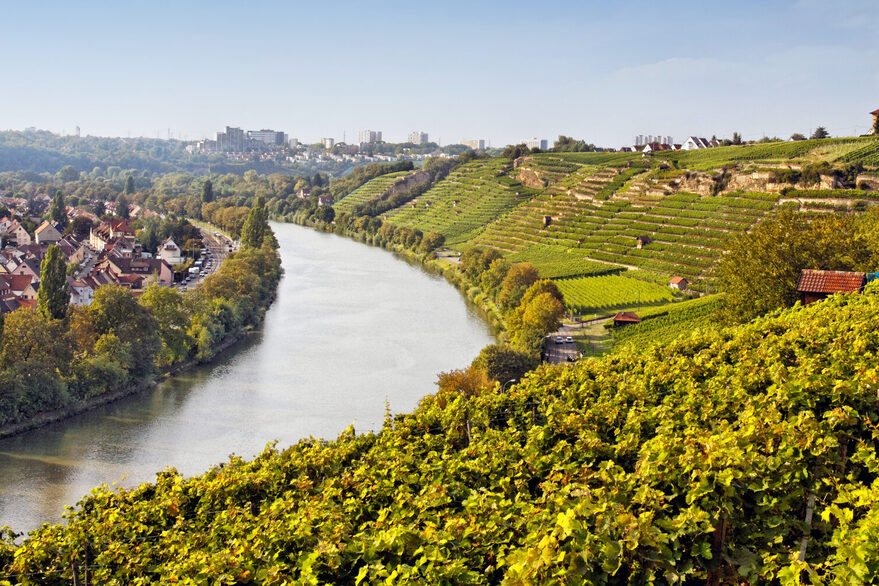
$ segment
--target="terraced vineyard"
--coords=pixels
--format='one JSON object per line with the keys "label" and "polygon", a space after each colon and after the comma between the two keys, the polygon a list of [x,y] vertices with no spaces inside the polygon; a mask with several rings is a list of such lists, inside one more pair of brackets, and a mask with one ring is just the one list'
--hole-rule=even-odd
{"label": "terraced vineyard", "polygon": [[511,165],[509,159],[495,158],[476,160],[461,166],[427,192],[401,207],[390,211],[384,217],[396,225],[416,227],[426,233],[433,231],[444,234],[447,244],[463,243],[476,237],[486,224],[497,218],[502,217],[519,205],[529,200],[537,191],[528,188],[510,176]]}
{"label": "terraced vineyard", "polygon": [[674,295],[669,287],[624,276],[609,275],[594,277],[559,279],[555,281],[564,296],[566,307],[578,314],[601,313],[642,304],[653,304],[674,299]]}
{"label": "terraced vineyard", "polygon": [[[708,280],[710,270],[723,251],[729,238],[746,230],[774,208],[779,196],[773,194],[739,194],[719,196],[705,196],[683,193],[661,197],[657,200],[631,199],[615,196],[605,202],[582,199],[555,186],[550,188],[507,216],[491,223],[476,243],[493,246],[518,257],[525,250],[549,246],[557,263],[575,253],[585,262],[599,261],[625,267],[645,269],[696,280]],[[652,241],[639,249],[636,242],[637,236],[649,236]],[[596,180],[607,179],[609,175],[595,175]]]}
{"label": "terraced vineyard", "polygon": [[401,171],[380,176],[369,181],[333,205],[337,212],[352,212],[357,205],[363,204],[378,198],[390,187],[402,178],[412,173],[412,171]]}

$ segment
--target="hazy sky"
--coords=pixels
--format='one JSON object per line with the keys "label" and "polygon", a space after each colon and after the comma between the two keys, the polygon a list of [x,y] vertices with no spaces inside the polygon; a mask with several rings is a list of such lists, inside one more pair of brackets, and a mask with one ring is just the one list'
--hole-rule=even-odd
{"label": "hazy sky", "polygon": [[610,147],[629,143],[635,134],[727,136],[738,130],[746,138],[774,135],[785,137],[823,125],[835,136],[866,133],[872,121],[867,113],[879,107],[879,0],[721,1],[505,1],[316,2],[282,1],[81,1],[0,0],[0,129],[22,129],[30,126],[71,133],[77,124],[85,135],[138,136],[211,137],[227,124],[247,129],[274,128],[309,143],[325,136],[353,140],[361,129],[382,130],[386,141],[399,142],[417,128],[446,145],[464,138],[485,138],[496,146],[533,137],[553,139],[561,133]]}

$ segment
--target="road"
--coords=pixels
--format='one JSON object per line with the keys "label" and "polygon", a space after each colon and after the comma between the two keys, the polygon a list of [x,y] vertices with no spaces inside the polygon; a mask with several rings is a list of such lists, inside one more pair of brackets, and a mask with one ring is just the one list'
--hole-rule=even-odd
{"label": "road", "polygon": [[560,336],[564,339],[569,336],[573,336],[576,326],[572,325],[563,325],[556,331],[547,336],[544,346],[544,358],[546,362],[553,363],[560,363],[569,362],[568,357],[574,356],[579,357],[579,350],[574,342],[570,342],[556,343],[556,338]]}
{"label": "road", "polygon": [[225,259],[228,254],[229,248],[234,246],[234,242],[223,234],[215,232],[209,229],[199,228],[201,233],[204,246],[208,249],[209,253],[203,257],[205,264],[198,277],[190,279],[188,283],[184,283],[179,286],[182,290],[189,289],[196,286],[207,276],[215,272]]}

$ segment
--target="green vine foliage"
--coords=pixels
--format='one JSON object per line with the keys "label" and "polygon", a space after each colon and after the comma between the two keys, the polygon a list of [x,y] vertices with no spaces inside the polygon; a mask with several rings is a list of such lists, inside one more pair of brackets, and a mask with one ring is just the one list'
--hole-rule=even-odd
{"label": "green vine foliage", "polygon": [[358,435],[351,428],[330,443],[309,439],[283,450],[270,446],[252,462],[234,458],[198,477],[185,478],[173,470],[161,472],[154,483],[127,490],[98,487],[70,513],[66,525],[44,525],[21,544],[0,547],[0,579],[22,584],[70,584],[73,572],[87,565],[95,584],[464,584],[765,583],[870,583],[879,580],[879,513],[879,462],[876,451],[878,414],[879,288],[870,286],[864,295],[837,296],[806,308],[797,307],[737,327],[699,333],[638,355],[625,353],[565,366],[543,366],[514,387],[473,396],[427,396],[412,414],[388,417],[381,433]]}

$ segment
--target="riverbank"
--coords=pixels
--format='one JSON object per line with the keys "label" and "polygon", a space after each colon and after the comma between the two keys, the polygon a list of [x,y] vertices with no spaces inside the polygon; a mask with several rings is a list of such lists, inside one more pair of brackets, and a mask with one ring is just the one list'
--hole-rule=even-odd
{"label": "riverbank", "polygon": [[115,402],[147,391],[171,377],[188,371],[196,367],[206,365],[215,361],[218,356],[244,340],[251,331],[231,336],[217,347],[216,354],[209,360],[192,359],[175,365],[147,380],[107,393],[90,398],[85,401],[62,408],[41,413],[32,419],[24,422],[0,426],[0,439],[5,439],[55,423]]}

